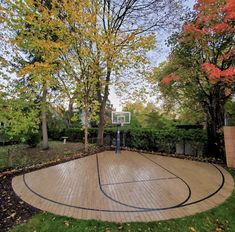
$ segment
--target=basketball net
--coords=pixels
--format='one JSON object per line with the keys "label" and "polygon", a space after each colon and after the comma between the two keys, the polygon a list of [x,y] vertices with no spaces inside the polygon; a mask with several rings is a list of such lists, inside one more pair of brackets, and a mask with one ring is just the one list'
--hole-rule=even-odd
{"label": "basketball net", "polygon": [[124,125],[124,121],[123,118],[120,118],[119,121],[120,126],[123,126]]}

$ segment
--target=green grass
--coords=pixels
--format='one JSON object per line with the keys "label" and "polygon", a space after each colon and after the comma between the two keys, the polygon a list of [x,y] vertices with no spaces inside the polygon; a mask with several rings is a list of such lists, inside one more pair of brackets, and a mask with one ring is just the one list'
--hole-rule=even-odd
{"label": "green grass", "polygon": [[[35,216],[30,220],[26,223],[13,228],[10,232],[30,232],[28,231],[37,232],[54,232],[95,231],[102,231],[106,232],[111,231],[125,231],[129,232],[140,231],[152,231],[167,232],[171,231],[176,232],[186,232],[184,231],[193,232],[217,232],[226,231],[235,232],[235,191],[233,191],[232,195],[221,205],[213,209],[195,215],[182,218],[165,221],[144,223],[142,222],[135,223],[135,222],[119,224],[117,223],[104,222],[92,220],[78,220],[71,218],[66,217],[58,216],[48,213],[41,213]],[[230,172],[235,180],[235,170],[230,170]]]}
{"label": "green grass", "polygon": [[3,169],[9,168],[26,167],[34,164],[45,163],[52,160],[56,160],[64,157],[78,153],[82,151],[83,151],[83,144],[79,143],[69,143],[63,144],[63,142],[61,141],[50,141],[49,144],[50,149],[48,150],[42,150],[42,146],[40,145],[34,148],[31,148],[24,144],[11,145],[7,146],[0,146],[0,171]]}
{"label": "green grass", "polygon": [[[4,168],[9,168],[7,167],[13,166],[12,163],[11,159],[12,155],[10,155],[14,153],[18,150],[23,150],[25,147],[26,146],[21,144],[19,145],[3,146],[0,147],[0,170]],[[17,163],[20,165],[19,160]]]}

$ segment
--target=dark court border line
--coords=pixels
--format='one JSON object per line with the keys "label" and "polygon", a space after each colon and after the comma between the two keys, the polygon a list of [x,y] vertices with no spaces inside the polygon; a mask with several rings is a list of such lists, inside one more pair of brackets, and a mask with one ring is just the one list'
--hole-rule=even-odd
{"label": "dark court border line", "polygon": [[124,210],[112,210],[104,209],[92,208],[79,206],[73,205],[68,204],[57,201],[54,200],[44,196],[38,193],[31,188],[28,184],[25,177],[25,174],[23,174],[23,181],[26,187],[33,193],[39,197],[52,203],[54,203],[64,206],[72,208],[80,209],[85,210],[95,211],[102,212],[118,212],[122,213],[129,212],[141,212],[143,211],[135,210],[128,210],[130,211]]}
{"label": "dark court border line", "polygon": [[121,182],[109,183],[101,184],[101,186],[105,186],[116,185],[125,184],[129,184],[143,182],[159,181],[164,180],[179,179],[176,177],[168,177],[164,178],[154,178],[150,179],[138,180],[131,181]]}
{"label": "dark court border line", "polygon": [[98,211],[107,212],[141,212],[154,211],[165,210],[170,209],[177,208],[181,205],[188,200],[191,194],[191,190],[190,193],[186,200],[181,203],[174,206],[161,208],[149,208],[132,206],[121,202],[114,199],[108,195],[103,190],[100,184],[100,177],[98,155],[97,153],[96,155],[97,170],[99,185],[100,189],[103,194],[108,198],[114,202],[115,202],[123,206],[129,207],[130,208],[134,208],[134,210],[116,210],[102,209],[98,209],[94,208],[84,207],[73,205],[68,204],[56,201],[52,199],[46,197],[38,193],[31,188],[28,184],[25,177],[25,173],[23,176],[23,180],[26,187],[32,192],[36,195],[44,199],[53,203],[56,203],[64,206],[81,209],[86,210]]}
{"label": "dark court border line", "polygon": [[[124,203],[112,197],[105,192],[102,188],[100,175],[99,164],[98,154],[96,154],[97,166],[98,176],[99,186],[102,193],[108,198],[116,203],[117,203],[124,206],[140,210],[151,211],[156,211],[172,209],[177,208],[182,205],[190,199],[191,195],[191,190],[189,186],[184,180],[165,168],[163,169],[165,170],[176,177],[177,178],[181,180],[186,186],[188,190],[188,194],[187,198],[183,201],[175,205],[166,207],[156,207],[152,208],[148,207],[139,207],[137,206]],[[139,154],[138,152],[137,154]]]}
{"label": "dark court border line", "polygon": [[[25,177],[25,174],[23,174],[23,181],[25,185],[29,190],[30,191],[39,197],[50,202],[65,206],[69,207],[74,208],[85,210],[96,211],[101,212],[105,212],[116,213],[114,212],[123,213],[141,212],[156,211],[160,211],[158,210],[116,210],[102,209],[85,207],[73,205],[71,205],[53,200],[42,195],[33,190],[28,184]],[[180,208],[195,204],[196,204],[205,200],[211,197],[217,193],[221,190],[224,184],[225,180],[224,175],[220,169],[216,166],[212,164],[210,165],[212,165],[218,170],[221,175],[222,179],[222,182],[218,189],[214,192],[205,197],[193,202],[188,203],[177,207],[178,208]],[[153,160],[152,162],[154,162]],[[97,157],[97,154],[96,155]]]}
{"label": "dark court border line", "polygon": [[[222,179],[221,183],[218,189],[214,192],[205,197],[195,201],[188,203],[182,205],[181,207],[187,206],[201,202],[207,199],[208,199],[213,196],[221,190],[224,185],[225,181],[225,179],[224,175],[220,169],[215,165],[211,163],[211,165],[217,169],[221,175]],[[165,169],[165,168],[156,162],[145,156],[144,154],[140,153],[139,154],[152,161],[152,162]],[[152,155],[151,153],[150,155]]]}
{"label": "dark court border line", "polygon": [[[26,187],[33,193],[39,197],[48,201],[54,203],[65,206],[73,208],[81,209],[86,210],[96,211],[105,212],[117,212],[126,213],[137,212],[141,212],[156,211],[160,209],[156,208],[146,208],[140,207],[130,206],[127,204],[125,204],[114,199],[113,199],[104,192],[100,184],[100,175],[99,170],[98,155],[96,154],[97,167],[97,171],[99,184],[100,189],[103,194],[108,198],[114,202],[115,202],[123,206],[129,207],[130,208],[134,208],[134,210],[117,210],[101,209],[85,207],[73,205],[68,204],[53,200],[42,195],[33,190],[28,184],[26,180],[25,174],[23,174],[23,181]],[[160,210],[165,210],[169,208],[167,207]],[[178,205],[176,206],[170,207],[173,208],[178,207]]]}

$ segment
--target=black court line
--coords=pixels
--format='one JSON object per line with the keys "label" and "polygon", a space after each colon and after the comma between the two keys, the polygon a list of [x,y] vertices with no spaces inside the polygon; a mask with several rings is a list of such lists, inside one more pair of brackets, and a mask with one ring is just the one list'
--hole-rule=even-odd
{"label": "black court line", "polygon": [[181,180],[186,186],[188,190],[188,194],[187,198],[183,201],[175,205],[167,207],[156,207],[152,208],[146,207],[139,207],[137,206],[124,203],[112,197],[105,192],[106,191],[102,189],[100,174],[99,168],[99,164],[98,153],[96,156],[97,163],[98,179],[100,189],[103,194],[108,198],[116,203],[117,203],[124,206],[136,209],[147,211],[154,211],[167,210],[177,208],[179,207],[189,200],[191,196],[191,190],[189,186],[184,180],[173,173],[169,171],[165,168],[162,168],[167,171],[171,174],[175,176],[177,178]]}
{"label": "black court line", "polygon": [[217,190],[209,195],[196,201],[184,204],[183,206],[187,206],[195,204],[203,201],[208,199],[213,196],[221,190],[224,185],[225,181],[225,178],[223,173],[222,172],[216,165],[212,164],[220,173],[222,178],[222,180],[221,184]]}
{"label": "black court line", "polygon": [[[72,208],[80,209],[85,210],[95,211],[102,212],[111,212],[109,213],[116,212],[120,213],[139,212],[145,212],[142,210],[115,210],[101,209],[95,208],[85,207],[74,205],[68,204],[51,199],[40,194],[33,190],[28,184],[25,177],[25,174],[23,174],[23,181],[26,187],[33,193],[39,197],[52,203],[55,203],[64,206]],[[20,195],[19,197],[21,198]]]}
{"label": "black court line", "polygon": [[[225,181],[225,179],[224,175],[220,169],[215,165],[211,163],[211,165],[217,169],[221,175],[222,180],[220,185],[218,189],[214,192],[205,197],[195,201],[188,203],[183,204],[181,207],[192,205],[203,201],[207,199],[208,199],[213,196],[221,190],[224,185]],[[157,165],[165,169],[164,167],[151,159],[147,157],[143,154],[139,152],[139,154],[143,156],[147,159],[148,159]]]}
{"label": "black court line", "polygon": [[[66,206],[72,208],[94,211],[102,212],[117,213],[115,212],[122,213],[144,212],[153,211],[160,211],[162,210],[155,209],[141,210],[142,209],[136,210],[117,210],[101,209],[85,207],[74,205],[72,205],[56,201],[52,199],[46,197],[38,193],[31,188],[28,184],[25,177],[25,174],[23,174],[23,181],[25,185],[28,190],[36,195],[41,198],[50,202],[64,206]],[[221,176],[222,179],[221,184],[218,189],[214,192],[205,197],[190,203],[183,204],[174,208],[180,208],[195,204],[196,204],[205,200],[213,196],[221,190],[224,185],[225,180],[224,175],[220,169],[216,166],[212,164],[219,172]],[[148,159],[150,160],[156,164],[156,165],[160,166],[162,166],[157,163],[149,158]],[[145,158],[147,157],[143,155]],[[97,153],[96,156],[97,158]],[[98,168],[97,171],[98,173]],[[164,210],[166,209],[161,209]]]}
{"label": "black court line", "polygon": [[147,179],[141,180],[137,180],[122,182],[109,183],[101,184],[101,186],[117,185],[124,184],[128,184],[142,182],[147,182],[156,181],[167,180],[174,179],[178,179],[178,177],[167,177],[165,178],[157,178]]}
{"label": "black court line", "polygon": [[[123,212],[123,213],[127,211],[122,210],[118,210],[112,211],[114,210],[100,209],[92,208],[79,206],[73,205],[68,204],[57,201],[54,200],[44,196],[40,194],[35,191],[28,185],[26,180],[25,178],[25,174],[23,174],[23,181],[26,187],[33,193],[39,197],[52,203],[55,203],[60,205],[65,206],[72,208],[80,209],[85,210],[97,211],[102,212]],[[130,212],[134,212],[136,211],[132,211]]]}

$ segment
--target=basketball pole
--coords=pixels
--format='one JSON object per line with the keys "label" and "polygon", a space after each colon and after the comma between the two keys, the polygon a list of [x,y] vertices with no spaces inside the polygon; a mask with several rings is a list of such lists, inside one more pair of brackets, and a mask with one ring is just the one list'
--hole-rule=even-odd
{"label": "basketball pole", "polygon": [[116,144],[116,148],[115,152],[116,154],[120,154],[121,147],[120,144],[120,124],[117,124],[117,135]]}

